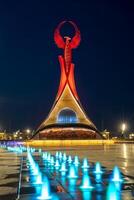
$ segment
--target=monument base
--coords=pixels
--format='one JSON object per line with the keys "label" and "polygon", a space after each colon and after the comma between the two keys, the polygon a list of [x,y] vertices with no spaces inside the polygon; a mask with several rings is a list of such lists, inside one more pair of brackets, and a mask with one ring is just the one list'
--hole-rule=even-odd
{"label": "monument base", "polygon": [[58,148],[56,147],[77,147],[81,146],[98,145],[112,145],[116,142],[113,140],[99,140],[96,139],[92,140],[31,140],[24,142],[25,147],[26,146],[38,148],[54,147]]}
{"label": "monument base", "polygon": [[41,131],[38,132],[33,138],[33,139],[50,140],[48,139],[53,140],[64,140],[73,139],[77,140],[78,138],[78,140],[85,139],[102,139],[102,137],[99,133],[94,130],[87,128],[80,128],[74,127],[76,128],[68,127],[54,127],[56,128],[51,128],[45,129]]}

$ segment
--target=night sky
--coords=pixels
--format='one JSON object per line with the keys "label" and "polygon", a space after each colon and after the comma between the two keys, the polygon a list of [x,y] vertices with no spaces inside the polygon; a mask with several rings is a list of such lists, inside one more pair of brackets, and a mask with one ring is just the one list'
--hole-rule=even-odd
{"label": "night sky", "polygon": [[[97,0],[90,1],[71,0],[63,1],[50,0],[34,1],[24,0],[8,1],[4,0],[0,2],[0,128],[9,132],[19,129],[31,128],[35,130],[46,117],[54,101],[58,88],[60,76],[60,69],[57,57],[62,54],[62,50],[58,49],[53,40],[53,33],[56,26],[63,20],[71,20],[75,22],[81,31],[82,40],[80,46],[73,51],[73,61],[75,64],[75,76],[77,89],[83,106],[89,116],[100,130],[104,128],[115,132],[119,130],[119,125],[123,120],[128,122],[128,127],[130,131],[134,131],[134,38],[134,1],[113,0],[105,1]],[[73,28],[67,24],[62,30],[62,34],[72,34]]]}

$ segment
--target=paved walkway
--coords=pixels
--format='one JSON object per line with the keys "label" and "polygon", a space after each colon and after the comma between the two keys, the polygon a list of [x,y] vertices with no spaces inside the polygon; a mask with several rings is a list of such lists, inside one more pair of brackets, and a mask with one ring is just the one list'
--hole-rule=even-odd
{"label": "paved walkway", "polygon": [[[8,152],[7,150],[1,149],[0,150],[0,196],[3,195],[7,195],[6,197],[2,196],[2,200],[11,199],[9,200],[15,199],[16,197],[18,185],[19,177],[20,161],[20,157],[15,153]],[[10,198],[9,197],[10,195]]]}
{"label": "paved walkway", "polygon": [[[77,155],[81,158],[86,157],[88,158],[90,162],[94,162],[99,161],[102,165],[107,167],[108,169],[112,169],[117,164],[125,175],[133,176],[134,178],[134,145],[132,144],[116,144],[118,145],[102,146],[78,147],[68,148],[48,148],[43,150],[54,152],[54,154],[56,150],[61,151],[66,151],[66,153],[72,155],[72,156]],[[12,153],[2,149],[0,149],[0,197],[2,197],[2,200],[14,200],[16,197],[18,185],[19,177],[19,173],[21,160],[21,156],[16,154],[17,153]]]}

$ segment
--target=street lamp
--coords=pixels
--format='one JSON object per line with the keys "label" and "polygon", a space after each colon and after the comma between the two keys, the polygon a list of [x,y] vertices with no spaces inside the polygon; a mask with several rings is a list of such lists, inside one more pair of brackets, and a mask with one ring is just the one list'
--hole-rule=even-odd
{"label": "street lamp", "polygon": [[125,132],[127,127],[126,124],[127,123],[122,123],[121,127],[122,135],[123,136]]}
{"label": "street lamp", "polygon": [[29,133],[32,131],[30,129],[26,129],[26,133],[30,134]]}
{"label": "street lamp", "polygon": [[26,129],[26,136],[28,140],[30,137],[31,131],[28,127],[28,129]]}

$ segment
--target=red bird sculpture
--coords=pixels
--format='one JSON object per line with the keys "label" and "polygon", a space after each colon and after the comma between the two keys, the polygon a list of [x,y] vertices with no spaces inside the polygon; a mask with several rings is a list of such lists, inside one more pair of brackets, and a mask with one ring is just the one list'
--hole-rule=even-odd
{"label": "red bird sculpture", "polygon": [[[65,24],[67,21],[64,21],[60,23],[57,27],[54,33],[54,40],[56,44],[58,47],[59,48],[65,49],[64,50],[64,60],[67,74],[69,72],[70,66],[72,62],[72,49],[77,48],[80,43],[81,39],[80,32],[75,23],[71,21],[68,21],[71,25],[72,24],[75,30],[75,34],[73,38],[71,40],[71,38],[67,36],[66,35],[63,39],[60,33],[60,30],[64,23]],[[64,40],[65,37],[65,42]]]}

